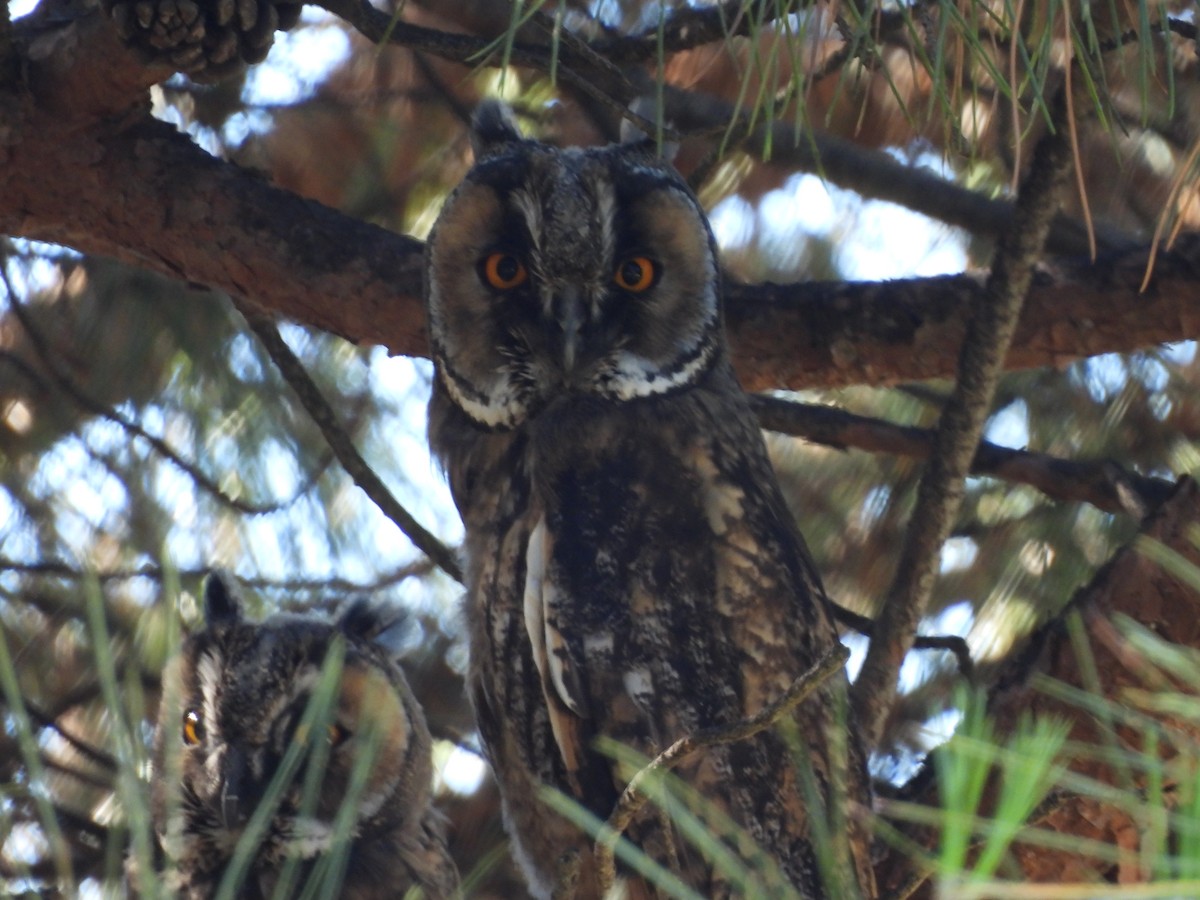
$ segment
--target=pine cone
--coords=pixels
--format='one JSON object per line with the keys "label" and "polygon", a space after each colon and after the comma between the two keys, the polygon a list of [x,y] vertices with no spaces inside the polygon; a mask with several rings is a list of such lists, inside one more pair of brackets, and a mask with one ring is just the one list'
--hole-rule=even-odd
{"label": "pine cone", "polygon": [[264,59],[270,50],[276,30],[290,30],[300,19],[302,3],[297,0],[102,0],[103,9],[113,20],[123,41],[146,62],[166,63],[198,82],[216,82]]}

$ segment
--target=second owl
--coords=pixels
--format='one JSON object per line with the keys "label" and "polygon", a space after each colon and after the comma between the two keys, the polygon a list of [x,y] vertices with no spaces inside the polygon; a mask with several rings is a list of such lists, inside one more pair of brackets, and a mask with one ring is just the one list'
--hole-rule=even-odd
{"label": "second owl", "polygon": [[[205,587],[205,627],[188,637],[166,671],[155,739],[152,813],[156,833],[167,860],[166,886],[187,900],[209,900],[226,881],[240,899],[285,896],[337,897],[346,900],[385,900],[419,887],[427,898],[451,897],[457,892],[458,875],[445,846],[442,821],[431,805],[431,736],[397,661],[375,639],[386,626],[375,609],[361,602],[348,607],[334,624],[316,615],[278,615],[259,623],[244,619],[240,602],[222,579],[212,576]],[[329,705],[321,726],[312,697],[325,690]],[[254,835],[251,825],[265,812],[261,834]],[[235,862],[245,854],[240,878]]]}

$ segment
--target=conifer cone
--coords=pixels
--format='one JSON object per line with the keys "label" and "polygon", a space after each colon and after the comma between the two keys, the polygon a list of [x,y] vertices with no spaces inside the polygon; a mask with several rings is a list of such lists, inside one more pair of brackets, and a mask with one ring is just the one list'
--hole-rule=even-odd
{"label": "conifer cone", "polygon": [[113,20],[123,41],[145,61],[168,64],[197,82],[210,83],[221,80],[265,59],[273,43],[276,30],[290,30],[299,20],[303,4],[291,0],[101,0],[105,11]]}

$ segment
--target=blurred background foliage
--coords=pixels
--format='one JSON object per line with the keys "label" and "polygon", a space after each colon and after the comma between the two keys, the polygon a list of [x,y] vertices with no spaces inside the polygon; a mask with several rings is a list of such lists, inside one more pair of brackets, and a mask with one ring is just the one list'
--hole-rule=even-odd
{"label": "blurred background foliage", "polygon": [[[440,789],[463,873],[481,871],[476,897],[522,894],[504,855],[495,794],[481,766],[461,683],[464,661],[457,584],[432,566],[352,483],[227,298],[71,250],[10,240],[4,243],[0,305],[0,621],[45,772],[37,779],[18,749],[19,719],[9,703],[0,752],[0,891],[43,890],[56,864],[36,807],[48,799],[61,822],[82,894],[118,889],[125,813],[113,790],[119,758],[112,711],[104,706],[85,609],[89,580],[97,578],[119,676],[139,705],[126,711],[139,738],[148,738],[160,670],[173,645],[170,608],[194,624],[202,575],[219,566],[243,582],[260,611],[334,606],[362,593],[406,609],[409,625],[400,648],[439,743]],[[1200,75],[1192,4],[1037,2],[779,3],[725,3],[726,28],[743,34],[625,66],[766,121],[794,122],[799,135],[830,135],[872,148],[990,197],[1008,196],[1046,123],[1046,100],[1063,82],[1070,52],[1080,179],[1066,212],[1092,224],[1103,246],[1128,246],[1199,225]],[[481,96],[504,95],[533,134],[560,144],[595,144],[615,137],[612,113],[540,71],[466,67],[397,46],[377,48],[312,6],[264,64],[221,84],[200,87],[178,76],[152,92],[156,111],[217,155],[259,170],[275,183],[385,227],[422,237],[470,160],[464,122]],[[827,183],[774,154],[766,163],[732,138],[685,139],[676,160],[709,207],[730,278],[782,282],[936,274],[987,265],[989,235],[938,223],[940,195],[923,197],[925,217],[873,198],[868,178]],[[993,477],[974,477],[942,567],[927,632],[961,634],[984,667],[1063,605],[1137,528],[1137,518],[1058,500]],[[1191,343],[1006,376],[987,430],[990,440],[1070,459],[1111,460],[1128,470],[1171,480],[1196,468],[1200,412],[1195,347]],[[834,598],[855,612],[875,613],[889,584],[922,466],[911,458],[822,447],[774,434],[769,442],[783,484]],[[291,324],[282,333],[330,401],[365,458],[417,518],[450,545],[462,531],[423,440],[430,367]],[[900,779],[946,730],[928,726],[953,705],[954,659],[941,651],[911,657],[901,702],[874,765],[879,776]],[[653,35],[700,5],[598,0],[537,8],[599,48],[625,34]],[[897,424],[933,426],[948,384],[867,385],[797,395]],[[437,4],[411,1],[402,19],[444,31],[501,36],[515,19],[505,0]]]}

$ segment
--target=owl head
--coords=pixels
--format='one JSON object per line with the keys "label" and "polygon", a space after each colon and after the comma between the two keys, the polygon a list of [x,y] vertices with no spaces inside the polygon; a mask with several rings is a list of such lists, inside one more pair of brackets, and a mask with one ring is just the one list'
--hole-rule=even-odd
{"label": "owl head", "polygon": [[[157,835],[186,896],[202,896],[219,881],[240,842],[250,841],[253,851],[247,878],[261,887],[271,883],[286,858],[311,862],[331,850],[340,835],[361,842],[418,830],[429,805],[431,786],[430,734],[397,662],[376,639],[390,623],[365,601],[352,604],[333,622],[314,615],[278,615],[257,623],[244,618],[241,604],[222,578],[212,577],[205,586],[204,627],[188,637],[163,675],[163,697],[154,740],[153,816]],[[261,804],[275,803],[261,833],[247,827]],[[348,828],[334,829],[339,812]]]}
{"label": "owl head", "polygon": [[690,383],[711,366],[721,350],[719,278],[713,239],[702,209],[680,175],[654,156],[652,143],[639,142],[592,149],[557,149],[522,137],[508,109],[491,102],[476,112],[471,136],[477,162],[444,205],[427,245],[426,274],[432,351],[441,384],[458,407],[480,426],[499,429],[515,428],[557,398],[577,394],[621,402],[668,393]]}

